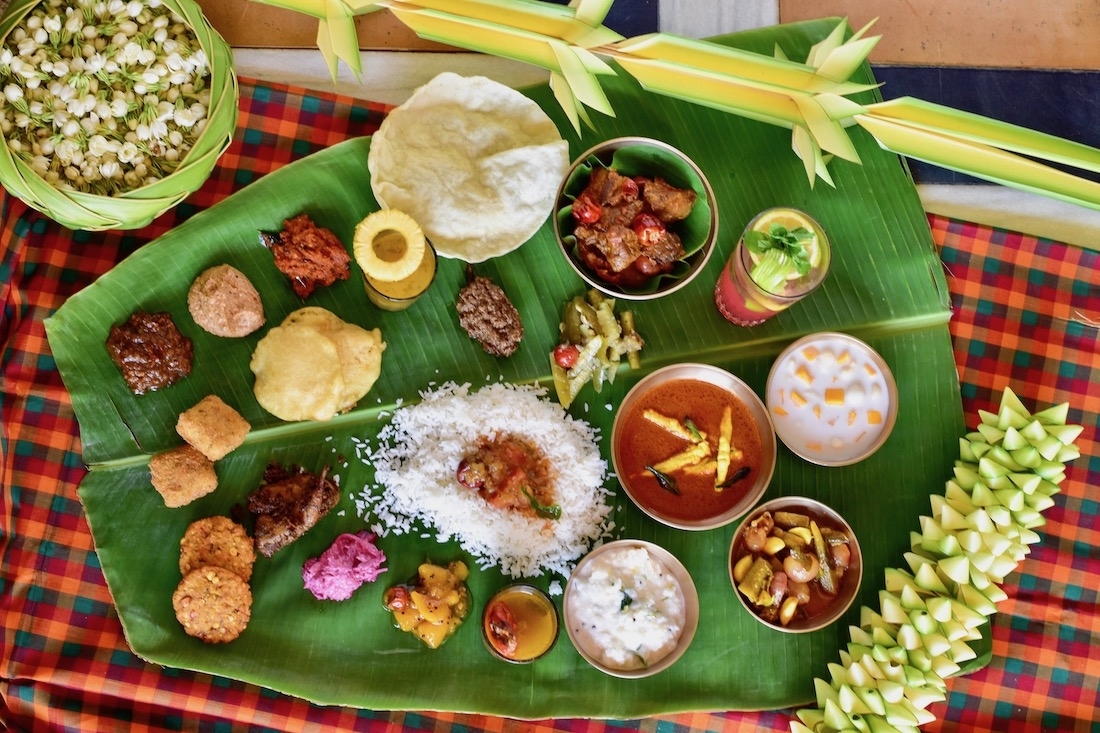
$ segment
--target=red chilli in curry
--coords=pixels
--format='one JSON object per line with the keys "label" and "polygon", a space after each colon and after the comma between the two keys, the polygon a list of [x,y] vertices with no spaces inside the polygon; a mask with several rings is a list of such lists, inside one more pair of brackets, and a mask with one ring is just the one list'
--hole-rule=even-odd
{"label": "red chilli in curry", "polygon": [[[621,482],[627,483],[636,501],[651,511],[676,521],[700,521],[722,514],[739,502],[752,485],[762,461],[762,448],[758,429],[746,405],[731,393],[713,384],[693,379],[678,379],[655,386],[632,404],[623,419],[622,439],[616,449]],[[721,441],[723,434],[729,435],[729,462],[723,471],[717,467],[722,458]],[[727,432],[723,430],[724,414],[728,414]]]}

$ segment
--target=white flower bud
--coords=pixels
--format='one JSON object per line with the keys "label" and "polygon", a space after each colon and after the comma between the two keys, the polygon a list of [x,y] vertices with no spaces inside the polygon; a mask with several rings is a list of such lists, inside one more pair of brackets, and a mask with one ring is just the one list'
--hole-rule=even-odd
{"label": "white flower bud", "polygon": [[88,152],[92,155],[99,157],[105,156],[109,151],[108,142],[103,135],[96,134],[91,136],[88,140]]}
{"label": "white flower bud", "polygon": [[104,179],[112,179],[121,177],[121,168],[117,162],[112,160],[100,164],[99,168],[99,172]]}
{"label": "white flower bud", "polygon": [[120,23],[118,27],[120,32],[125,34],[128,37],[132,37],[137,34],[139,27],[133,20],[127,20]]}
{"label": "white flower bud", "polygon": [[130,17],[136,17],[144,10],[144,3],[140,2],[140,0],[132,0],[127,5],[127,12]]}
{"label": "white flower bud", "polygon": [[9,84],[4,87],[4,97],[10,102],[14,102],[23,98],[24,94],[22,88],[15,84]]}
{"label": "white flower bud", "polygon": [[44,19],[42,23],[43,30],[49,33],[59,33],[63,24],[60,16],[55,15]]}
{"label": "white flower bud", "polygon": [[49,42],[49,32],[44,28],[39,28],[33,32],[33,38],[36,44],[40,46]]}

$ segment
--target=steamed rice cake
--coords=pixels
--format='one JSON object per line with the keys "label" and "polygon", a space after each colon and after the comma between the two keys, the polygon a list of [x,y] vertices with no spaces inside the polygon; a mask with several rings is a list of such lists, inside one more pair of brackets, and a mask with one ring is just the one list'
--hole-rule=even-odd
{"label": "steamed rice cake", "polygon": [[419,223],[439,256],[475,263],[513,251],[537,232],[554,208],[557,188],[569,165],[568,146],[549,117],[533,101],[513,89],[483,77],[465,77],[446,71],[419,88],[406,103],[391,111],[373,137],[368,160],[373,194],[384,207],[402,210]]}

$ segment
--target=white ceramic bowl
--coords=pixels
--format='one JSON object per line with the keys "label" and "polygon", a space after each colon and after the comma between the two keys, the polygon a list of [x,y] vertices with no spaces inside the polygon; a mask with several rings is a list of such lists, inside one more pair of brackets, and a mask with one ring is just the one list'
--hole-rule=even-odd
{"label": "white ceramic bowl", "polygon": [[836,332],[823,332],[805,336],[791,344],[778,357],[770,370],[766,390],[768,411],[778,436],[791,451],[805,460],[823,466],[844,466],[866,459],[881,447],[889,436],[896,420],[898,407],[897,387],[890,368],[879,354],[864,342],[849,335]]}

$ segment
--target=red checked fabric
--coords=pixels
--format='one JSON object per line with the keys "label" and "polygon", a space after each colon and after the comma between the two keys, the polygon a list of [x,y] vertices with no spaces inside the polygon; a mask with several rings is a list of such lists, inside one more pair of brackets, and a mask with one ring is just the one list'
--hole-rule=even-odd
{"label": "red checked fabric", "polygon": [[[141,231],[93,233],[67,231],[12,197],[0,197],[2,320],[2,463],[0,612],[3,622],[0,721],[12,731],[87,731],[383,729],[497,731],[710,730],[785,731],[792,711],[688,714],[632,721],[555,720],[526,722],[480,716],[325,708],[233,680],[149,665],[130,653],[106,586],[75,489],[84,475],[77,422],[46,342],[43,321],[71,295],[91,283],[130,252],[241,187],[284,164],[347,138],[372,134],[386,112],[383,107],[347,98],[243,81],[239,128],[232,145],[203,189]],[[1038,545],[1005,587],[1009,597],[993,620],[993,663],[973,676],[949,680],[949,700],[932,707],[938,720],[925,731],[1058,732],[1095,733],[1100,715],[1100,606],[1097,599],[1100,574],[1100,451],[1096,438],[1100,412],[1100,260],[1096,253],[1040,239],[932,216],[928,218],[946,270],[954,313],[951,327],[966,414],[995,409],[1001,390],[1008,385],[1031,407],[1070,402],[1070,420],[1086,426],[1079,442],[1083,455],[1071,466]]]}

